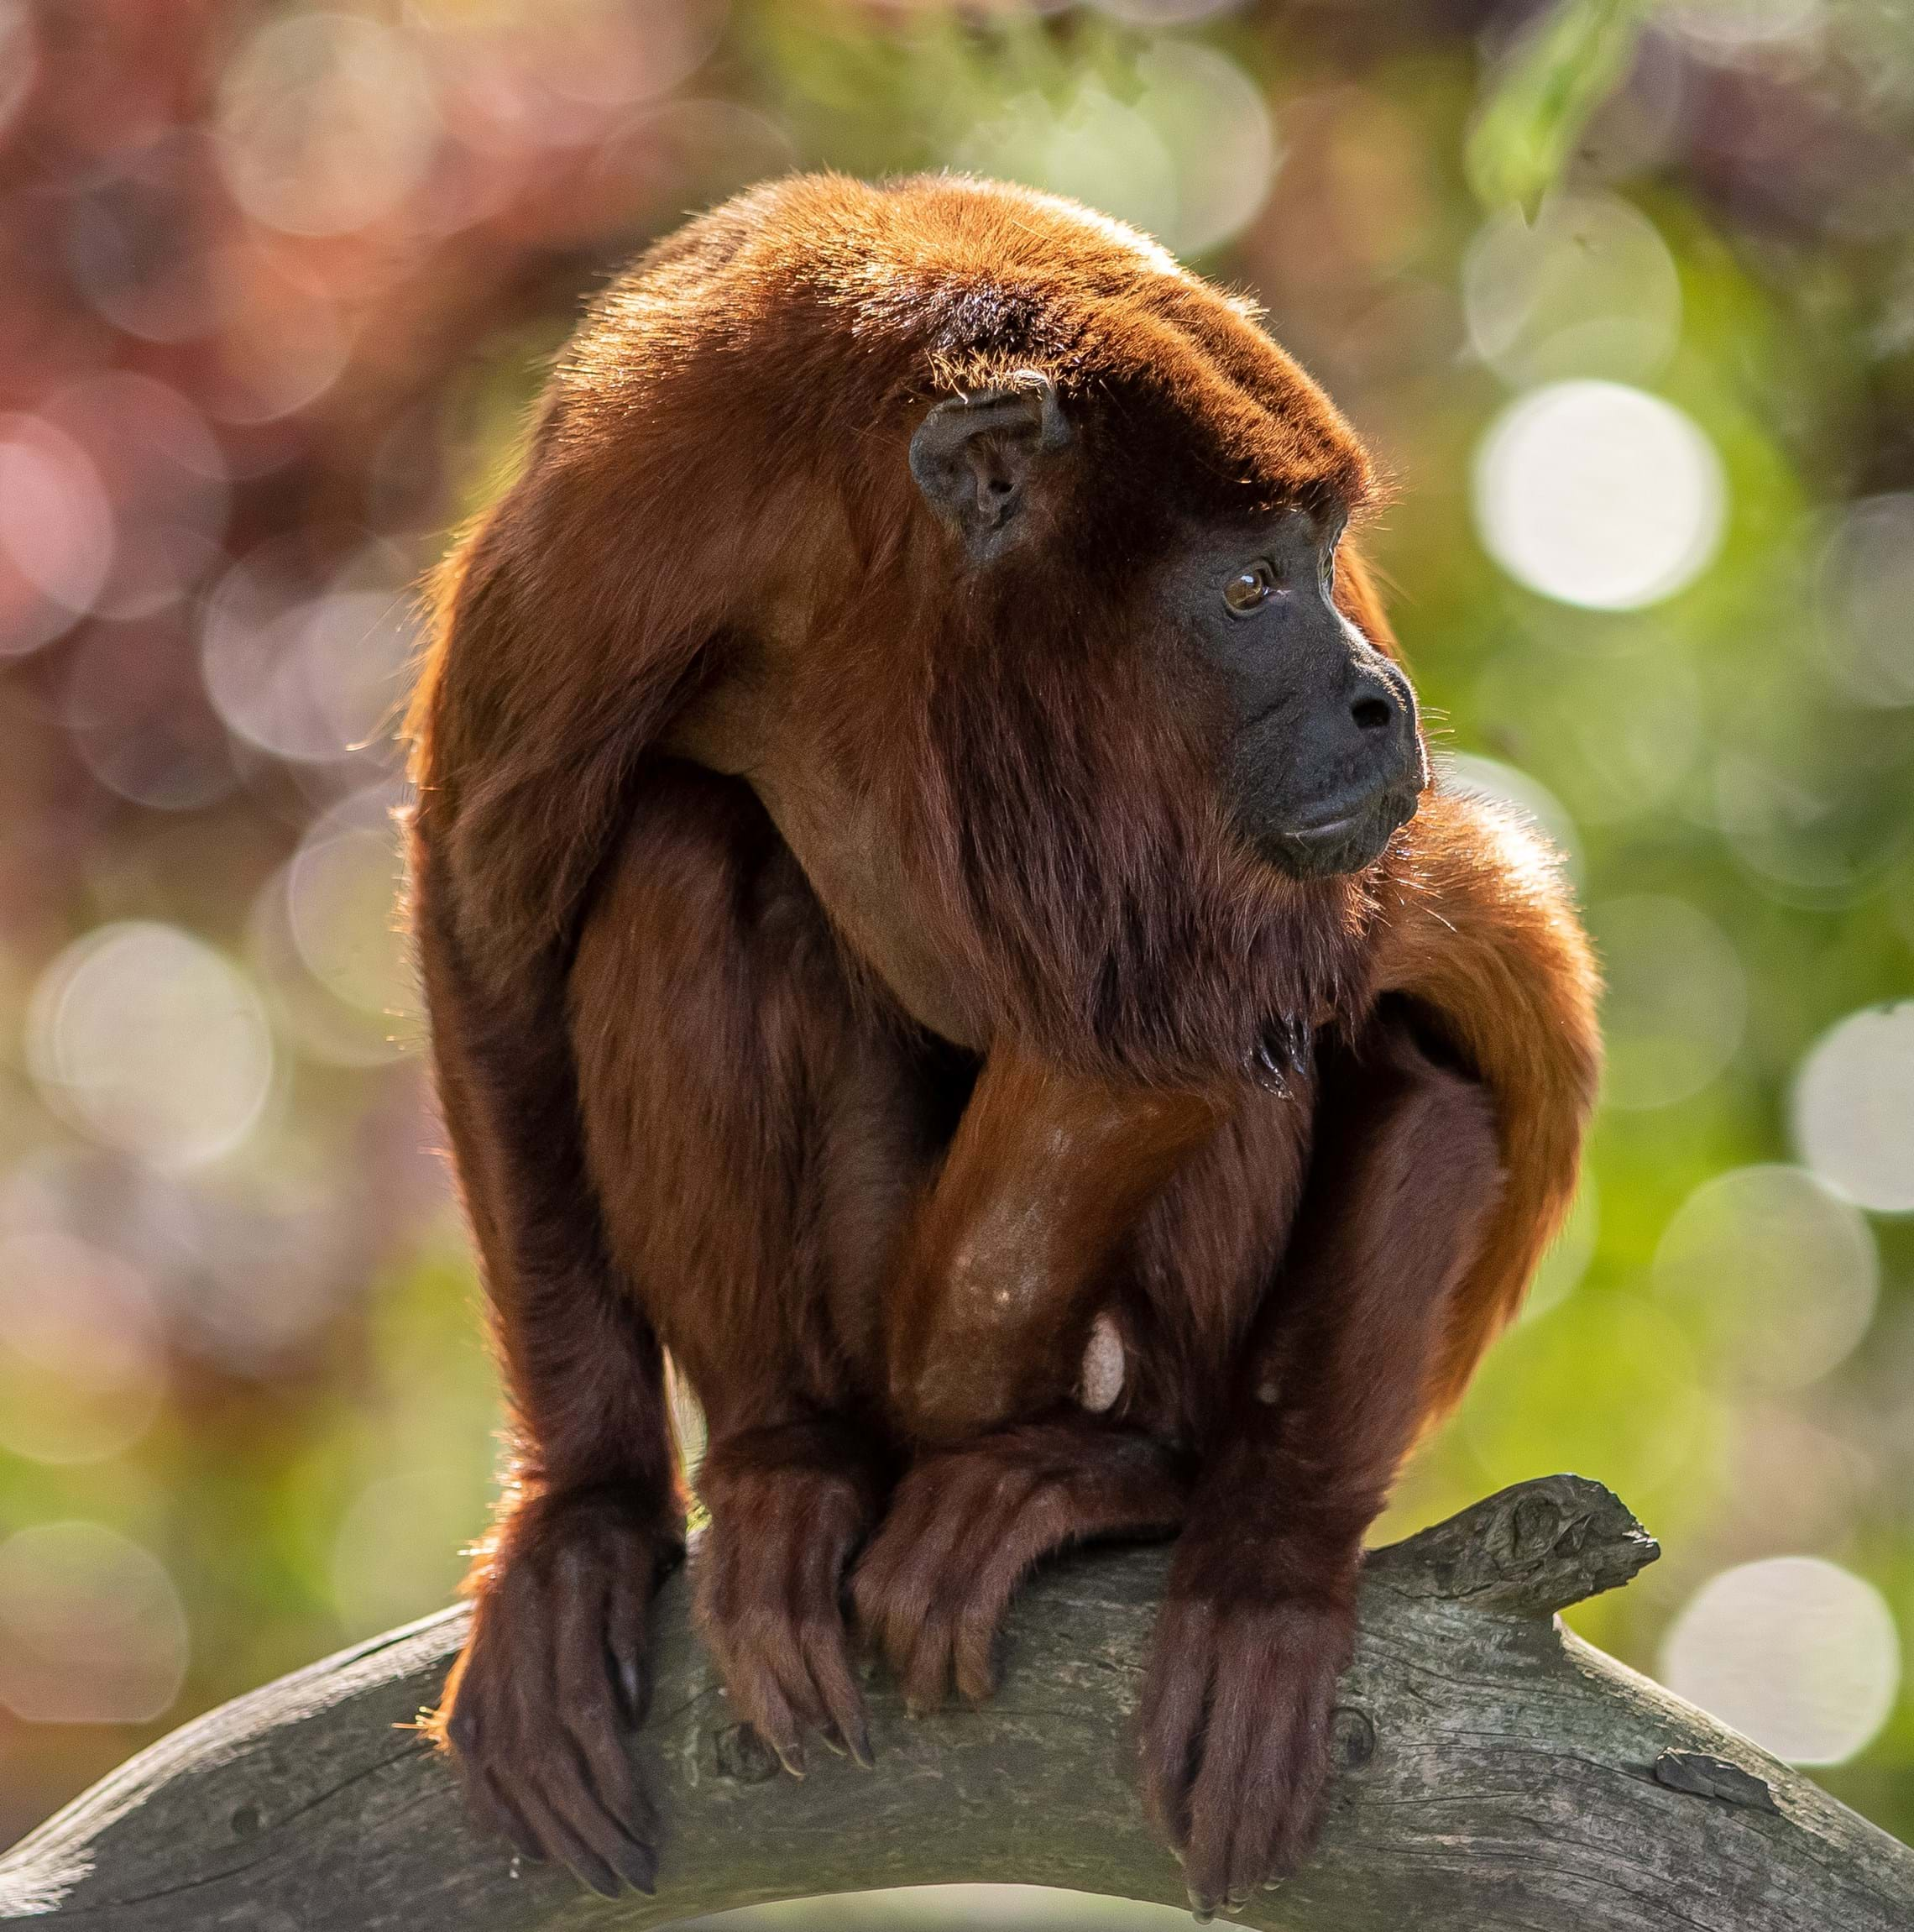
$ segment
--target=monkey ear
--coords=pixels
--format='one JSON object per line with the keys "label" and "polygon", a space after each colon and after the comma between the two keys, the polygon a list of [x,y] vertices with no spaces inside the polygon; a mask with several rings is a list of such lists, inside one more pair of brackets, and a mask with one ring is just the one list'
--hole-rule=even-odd
{"label": "monkey ear", "polygon": [[1013,532],[1027,493],[1028,478],[1039,461],[1069,442],[1070,431],[1049,377],[1035,370],[1016,371],[1003,387],[960,395],[933,407],[912,437],[908,456],[912,474],[934,511],[961,533],[973,557],[981,561],[996,554]]}

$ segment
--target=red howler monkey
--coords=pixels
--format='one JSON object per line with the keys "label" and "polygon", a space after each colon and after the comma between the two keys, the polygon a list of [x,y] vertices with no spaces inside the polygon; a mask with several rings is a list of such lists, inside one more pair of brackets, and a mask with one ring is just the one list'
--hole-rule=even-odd
{"label": "red howler monkey", "polygon": [[682,1531],[662,1376],[667,1349],[709,1417],[696,1613],[739,1711],[796,1771],[807,1731],[869,1757],[844,1597],[920,1708],[992,1688],[991,1642],[1017,1583],[1045,1554],[1090,1536],[1174,1532],[1178,1541],[1141,1719],[1144,1793],[1205,1914],[1300,1861],[1323,1808],[1334,1684],[1350,1656],[1359,1552],[1399,1461],[1514,1307],[1571,1196],[1597,1060],[1589,956],[1548,857],[1487,807],[1430,788],[1413,694],[1345,524],[1364,505],[1368,469],[1352,431],[1249,313],[1127,228],[1055,198],[974,181],[803,178],[748,192],[660,243],[599,301],[552,379],[522,477],[451,560],[416,709],[416,906],[440,1086],[513,1403],[515,1462],[442,1718],[479,1817],[606,1891],[653,1880],[656,1826],[623,1741],[644,1709],[647,1600]]}

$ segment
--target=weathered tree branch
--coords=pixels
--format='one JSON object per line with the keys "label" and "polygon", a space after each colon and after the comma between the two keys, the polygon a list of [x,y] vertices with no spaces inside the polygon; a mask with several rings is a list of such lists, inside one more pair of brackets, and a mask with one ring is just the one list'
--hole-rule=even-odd
{"label": "weathered tree branch", "polygon": [[[1015,1615],[1002,1692],[992,1706],[912,1724],[881,1678],[872,1683],[876,1773],[827,1757],[800,1785],[731,1721],[710,1666],[689,1635],[682,1577],[668,1584],[658,1610],[658,1695],[642,1747],[668,1824],[661,1894],[606,1904],[550,1868],[523,1867],[466,1827],[453,1774],[406,1725],[435,1696],[465,1620],[452,1611],[380,1638],[226,1705],[150,1748],[0,1859],[0,1921],[61,1919],[134,1932],[243,1926],[256,1932],[519,1932],[587,1925],[641,1929],[766,1898],[975,1879],[1035,1883],[1180,1903],[1179,1872],[1143,1829],[1132,1788],[1130,1730],[1164,1553],[1101,1550],[1046,1569]],[[1678,1926],[1714,1932],[1903,1932],[1914,1923],[1914,1854],[1774,1759],[1562,1631],[1556,1610],[1628,1580],[1657,1550],[1608,1490],[1561,1475],[1514,1487],[1369,1559],[1359,1649],[1336,1724],[1343,1772],[1320,1852],[1304,1875],[1253,1903],[1242,1923],[1290,1932],[1619,1932]]]}

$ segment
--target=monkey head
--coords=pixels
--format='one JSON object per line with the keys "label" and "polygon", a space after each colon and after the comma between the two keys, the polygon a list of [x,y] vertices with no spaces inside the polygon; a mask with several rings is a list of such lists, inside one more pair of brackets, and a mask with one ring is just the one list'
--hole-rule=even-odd
{"label": "monkey head", "polygon": [[[1295,877],[1358,872],[1380,857],[1392,835],[1412,816],[1429,776],[1410,682],[1336,604],[1335,573],[1351,505],[1320,495],[1317,503],[1203,521],[1180,518],[1143,599],[1148,626],[1160,635],[1166,665],[1182,664],[1190,683],[1164,694],[1167,704],[1189,704],[1205,685],[1214,719],[1215,776],[1232,823],[1258,853]],[[1018,540],[1036,472],[1069,446],[1072,432],[1049,377],[1020,370],[1007,385],[937,403],[910,440],[910,470],[928,505],[954,531],[972,568],[986,568]]]}

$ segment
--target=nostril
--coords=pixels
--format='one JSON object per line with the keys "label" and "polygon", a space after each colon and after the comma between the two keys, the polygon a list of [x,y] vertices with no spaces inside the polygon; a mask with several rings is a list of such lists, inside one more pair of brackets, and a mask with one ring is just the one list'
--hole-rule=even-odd
{"label": "nostril", "polygon": [[1368,696],[1357,700],[1352,706],[1352,715],[1358,728],[1365,731],[1376,731],[1388,729],[1394,720],[1394,707],[1382,697]]}

